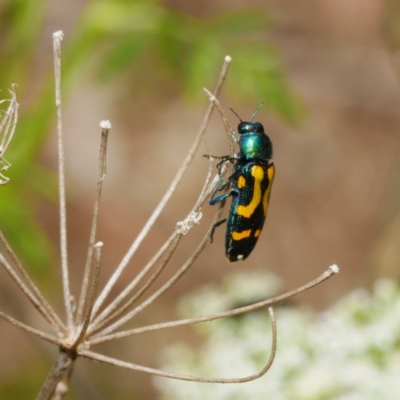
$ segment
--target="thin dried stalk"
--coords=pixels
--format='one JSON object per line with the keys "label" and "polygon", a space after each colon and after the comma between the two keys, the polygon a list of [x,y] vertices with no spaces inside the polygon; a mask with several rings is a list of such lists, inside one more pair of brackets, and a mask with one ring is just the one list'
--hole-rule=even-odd
{"label": "thin dried stalk", "polygon": [[[151,304],[164,293],[181,278],[181,277],[192,265],[199,256],[209,242],[209,235],[212,229],[212,227],[219,219],[222,212],[222,208],[220,207],[216,214],[212,224],[207,233],[202,240],[195,251],[192,255],[180,269],[158,290],[141,304],[128,313],[113,324],[104,329],[101,333],[102,335],[110,333],[127,322],[144,309]],[[88,332],[89,336],[100,331],[99,327],[96,327],[92,332]]]}
{"label": "thin dried stalk", "polygon": [[[60,333],[63,332],[61,327],[63,326],[59,327],[53,318],[53,314],[43,305],[42,301],[38,300],[36,297],[27,286],[21,279],[0,252],[0,263],[11,277],[22,292],[28,299],[32,304],[45,319],[54,329]],[[41,296],[42,300],[44,298]]]}
{"label": "thin dried stalk", "polygon": [[0,318],[12,324],[17,327],[35,335],[36,336],[51,343],[58,345],[58,346],[62,345],[62,340],[54,337],[53,336],[39,330],[33,328],[13,318],[8,316],[0,311]]}
{"label": "thin dried stalk", "polygon": [[115,333],[108,335],[105,334],[88,340],[87,345],[92,346],[116,339],[119,339],[138,334],[164,329],[195,324],[203,322],[209,322],[218,319],[234,316],[253,311],[263,308],[287,299],[312,288],[328,279],[339,272],[337,266],[333,265],[317,278],[302,286],[286,293],[251,305],[211,315],[180,320],[157,324],[139,328],[132,329]]}
{"label": "thin dried stalk", "polygon": [[158,268],[148,280],[144,286],[130,299],[114,313],[108,318],[101,322],[102,323],[93,324],[95,327],[95,331],[98,331],[105,327],[109,325],[125,313],[125,311],[129,309],[133,303],[137,300],[146,292],[159,276],[164,269],[168,263],[180,241],[183,235],[176,235],[175,239],[171,245]]}
{"label": "thin dried stalk", "polygon": [[216,96],[214,95],[209,91],[205,88],[203,89],[209,98],[210,102],[214,104],[218,111],[221,117],[224,124],[225,129],[229,146],[229,153],[233,158],[234,152],[234,144],[233,142],[237,139],[234,139],[233,131],[230,126],[227,118]]}
{"label": "thin dried stalk", "polygon": [[86,304],[88,292],[88,287],[91,274],[92,259],[94,246],[96,238],[97,227],[99,212],[103,181],[104,181],[106,173],[106,158],[109,129],[112,127],[108,121],[102,121],[101,126],[102,127],[100,148],[99,153],[99,163],[97,183],[96,193],[91,231],[89,241],[88,251],[83,278],[81,291],[78,303],[76,320],[78,325],[81,323],[83,314],[84,306]]}
{"label": "thin dried stalk", "polygon": [[177,234],[174,232],[148,263],[123,291],[108,306],[93,320],[92,325],[95,326],[97,325],[119,308],[121,303],[133,290],[136,286],[143,278],[153,267],[157,263],[161,257],[173,244],[176,239]]}
{"label": "thin dried stalk", "polygon": [[[66,328],[49,304],[42,295],[23,267],[0,229],[0,241],[4,246],[8,254],[15,266],[16,272],[12,267],[0,254],[0,259],[3,260],[2,264],[8,273],[17,285],[33,304],[56,331],[60,334],[66,334]],[[25,280],[26,284],[21,280],[18,274]],[[27,294],[29,291],[30,295]]]}
{"label": "thin dried stalk", "polygon": [[73,325],[73,317],[69,279],[67,244],[66,210],[65,179],[65,162],[62,132],[62,119],[61,96],[61,42],[63,38],[63,33],[60,31],[53,33],[54,64],[55,78],[55,91],[57,115],[57,126],[58,148],[59,192],[60,231],[60,240],[61,262],[62,276],[64,296],[64,300],[67,318],[67,325],[70,329]]}
{"label": "thin dried stalk", "polygon": [[266,364],[260,372],[241,378],[204,378],[166,372],[161,370],[149,368],[126,362],[99,354],[86,350],[79,351],[79,355],[86,357],[93,360],[110,364],[115,365],[120,367],[163,377],[187,381],[210,383],[239,383],[248,382],[256,379],[265,374],[272,364],[276,353],[277,332],[275,319],[272,307],[268,309],[270,315],[272,330],[272,344],[270,356]]}
{"label": "thin dried stalk", "polygon": [[95,263],[94,276],[92,285],[90,298],[88,307],[81,331],[72,348],[72,349],[76,349],[79,344],[82,343],[86,335],[87,330],[91,319],[93,307],[97,293],[97,290],[99,281],[101,262],[101,256],[103,244],[101,241],[93,246],[95,250]]}

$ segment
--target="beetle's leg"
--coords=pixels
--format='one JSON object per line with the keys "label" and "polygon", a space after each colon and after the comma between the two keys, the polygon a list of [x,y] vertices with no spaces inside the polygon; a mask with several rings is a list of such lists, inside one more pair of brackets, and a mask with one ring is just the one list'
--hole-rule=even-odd
{"label": "beetle's leg", "polygon": [[237,158],[236,157],[232,157],[228,155],[222,156],[218,156],[207,154],[203,154],[203,157],[210,159],[218,159],[222,161],[217,164],[217,168],[220,164],[224,164],[227,161],[233,162],[237,160]]}
{"label": "beetle's leg", "polygon": [[209,154],[203,154],[203,157],[210,159],[210,158],[215,159],[220,159],[224,161],[232,157],[228,156],[217,156]]}
{"label": "beetle's leg", "polygon": [[223,179],[221,173],[219,173],[219,181],[211,195],[209,202],[210,205],[214,205],[222,201],[227,198],[230,194],[231,193],[225,193],[215,198],[217,192],[224,189],[227,185],[228,184],[230,183],[231,177],[229,177],[227,181],[224,184]]}
{"label": "beetle's leg", "polygon": [[217,191],[219,190],[218,185],[216,189],[213,193],[209,201],[210,206],[211,205],[214,205],[219,203],[226,199],[227,197],[231,196],[231,193],[225,193],[215,198],[213,198],[216,192]]}
{"label": "beetle's leg", "polygon": [[222,224],[227,221],[226,217],[225,219],[219,221],[214,224],[211,231],[210,236],[210,243],[214,242],[213,241],[213,239],[214,233],[216,228]]}
{"label": "beetle's leg", "polygon": [[[234,177],[239,173],[240,173],[240,170],[236,170],[231,174],[225,182],[223,182],[223,178],[221,172],[219,172],[219,175],[220,179],[216,187],[212,193],[209,202],[210,205],[214,205],[222,201],[228,197],[233,194],[235,194],[235,191],[232,187],[232,190],[228,193],[223,194],[215,198],[216,193],[226,188],[231,182]],[[221,169],[221,165],[227,160],[223,160],[217,166],[219,170]]]}

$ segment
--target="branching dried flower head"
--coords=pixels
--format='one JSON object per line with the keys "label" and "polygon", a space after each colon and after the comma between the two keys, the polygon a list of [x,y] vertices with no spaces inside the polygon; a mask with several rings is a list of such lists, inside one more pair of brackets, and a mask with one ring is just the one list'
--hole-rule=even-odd
{"label": "branching dried flower head", "polygon": [[[95,345],[133,335],[178,326],[198,323],[236,315],[271,305],[317,285],[339,271],[332,266],[317,279],[299,288],[282,295],[245,307],[213,315],[163,323],[124,331],[119,329],[162,295],[190,268],[209,242],[209,236],[215,222],[219,220],[223,205],[217,211],[213,222],[202,240],[191,256],[170,279],[144,301],[139,301],[167,266],[183,235],[187,234],[201,219],[201,206],[209,196],[219,179],[218,174],[212,179],[212,161],[202,190],[196,203],[186,218],[176,224],[175,230],[138,275],[113,299],[106,306],[106,301],[119,278],[129,264],[132,257],[167,203],[195,155],[215,105],[223,113],[216,98],[221,90],[231,59],[226,56],[221,73],[202,124],[189,152],[171,185],[138,236],[134,241],[102,290],[98,294],[98,286],[101,263],[103,244],[97,240],[97,227],[103,181],[106,175],[106,161],[107,143],[111,124],[107,121],[100,122],[101,132],[98,173],[93,216],[85,267],[80,293],[75,308],[72,302],[72,297],[70,289],[68,260],[63,139],[62,135],[61,80],[61,44],[63,37],[62,31],[53,34],[54,45],[59,171],[60,235],[61,263],[66,321],[59,317],[26,272],[1,232],[0,238],[8,257],[0,254],[0,263],[10,275],[19,288],[53,329],[54,333],[49,334],[27,325],[1,312],[1,318],[30,333],[59,347],[59,356],[43,385],[37,398],[41,400],[48,399],[55,393],[57,398],[61,398],[68,392],[68,384],[76,359],[81,356],[89,359],[159,376],[197,382],[234,383],[246,382],[257,378],[266,373],[273,361],[276,351],[277,333],[273,309],[269,308],[272,330],[272,346],[269,357],[263,369],[257,373],[241,378],[221,379],[217,378],[211,379],[171,373],[134,364],[100,354],[92,350]],[[17,105],[14,94],[11,101],[6,141],[2,142],[2,156],[15,127]],[[225,118],[228,137],[230,136],[230,129]]]}

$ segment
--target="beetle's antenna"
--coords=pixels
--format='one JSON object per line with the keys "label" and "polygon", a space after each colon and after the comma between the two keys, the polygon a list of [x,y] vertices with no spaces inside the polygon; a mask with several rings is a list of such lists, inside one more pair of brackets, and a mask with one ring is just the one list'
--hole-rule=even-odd
{"label": "beetle's antenna", "polygon": [[239,119],[241,123],[243,122],[239,115],[231,108],[230,109]]}
{"label": "beetle's antenna", "polygon": [[251,123],[253,121],[253,119],[259,110],[264,104],[263,102],[261,103],[260,104],[253,114],[250,120]]}

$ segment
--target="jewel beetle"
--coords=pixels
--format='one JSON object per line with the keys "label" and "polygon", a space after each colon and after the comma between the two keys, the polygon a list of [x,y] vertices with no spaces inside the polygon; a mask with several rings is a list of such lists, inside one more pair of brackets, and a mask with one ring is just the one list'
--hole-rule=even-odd
{"label": "jewel beetle", "polygon": [[[225,244],[226,256],[230,262],[246,259],[254,248],[259,238],[267,215],[271,189],[275,173],[275,168],[272,162],[273,149],[271,140],[264,131],[263,124],[252,121],[263,104],[262,102],[252,116],[249,122],[242,121],[238,114],[231,109],[239,119],[238,130],[239,137],[238,142],[240,151],[233,157],[228,156],[218,157],[222,160],[217,166],[220,176],[220,180],[210,198],[209,205],[216,205],[231,196],[232,201],[228,217],[216,223],[211,233],[211,242],[215,228],[227,221]],[[224,184],[221,171],[222,165],[228,161],[234,162],[234,171]],[[227,187],[229,185],[229,191],[216,197],[217,193]]]}

